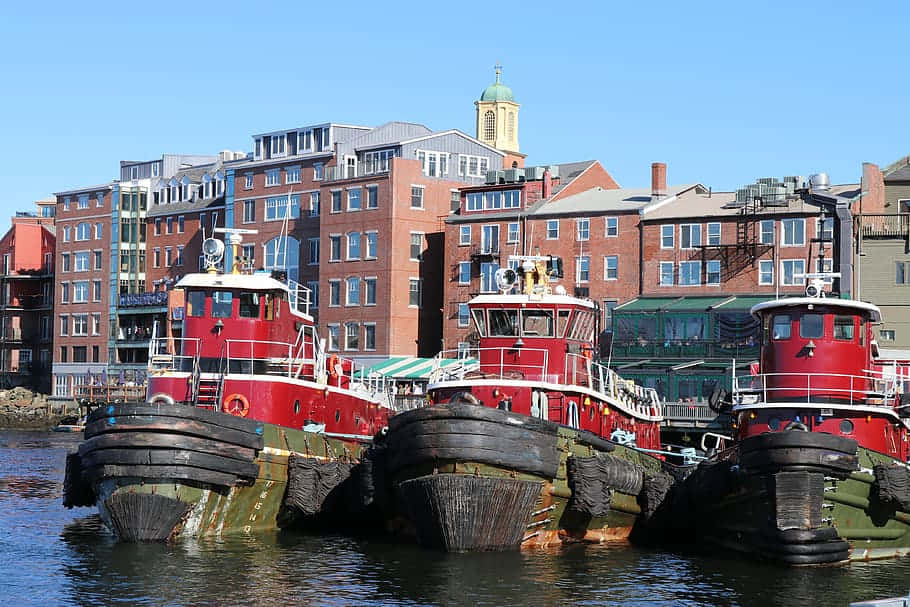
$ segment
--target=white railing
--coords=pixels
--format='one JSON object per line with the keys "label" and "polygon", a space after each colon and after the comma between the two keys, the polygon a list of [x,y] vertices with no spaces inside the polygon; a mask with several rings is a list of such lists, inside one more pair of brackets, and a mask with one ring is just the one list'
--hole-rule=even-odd
{"label": "white railing", "polygon": [[[473,364],[469,363],[441,366],[441,361],[453,354],[452,358],[458,358],[460,353],[456,350],[440,351],[430,375],[430,381],[442,381],[442,376],[452,380],[460,380],[470,373],[482,373],[485,378],[518,379],[545,381],[559,383],[562,378],[557,374],[547,374],[549,351],[545,349],[496,347],[472,349],[471,354],[477,357],[477,361],[486,360],[487,362]],[[536,362],[525,363],[520,360],[525,353],[529,354],[525,359],[532,359]],[[496,358],[496,362],[488,362]],[[518,352],[516,355],[508,354]]]}
{"label": "white railing", "polygon": [[149,345],[149,372],[153,374],[167,371],[171,372],[182,371],[191,372],[198,357],[200,342],[200,338],[153,337]]}
{"label": "white railing", "polygon": [[[768,374],[748,375],[735,377],[733,385],[734,402],[738,404],[751,404],[758,394],[762,402],[777,401],[790,401],[810,404],[815,403],[830,403],[833,397],[849,404],[884,404],[891,406],[886,401],[894,398],[897,388],[895,381],[879,375],[858,375],[827,373],[766,373]],[[877,400],[881,403],[872,402]]]}
{"label": "white railing", "polygon": [[288,278],[287,282],[289,297],[289,304],[291,309],[298,312],[306,315],[310,315],[310,307],[312,303],[312,295],[310,289],[297,282],[292,279]]}

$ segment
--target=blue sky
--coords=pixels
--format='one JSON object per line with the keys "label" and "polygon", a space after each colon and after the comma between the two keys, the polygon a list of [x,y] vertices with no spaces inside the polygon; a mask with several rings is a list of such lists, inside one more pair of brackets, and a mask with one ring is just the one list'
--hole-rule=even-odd
{"label": "blue sky", "polygon": [[670,183],[701,182],[718,190],[735,188],[756,178],[827,171],[834,183],[858,180],[863,160],[885,165],[910,152],[906,114],[910,83],[905,73],[907,7],[873,2],[702,3],[636,2],[453,3],[351,2],[85,3],[17,2],[5,7],[0,22],[0,71],[4,85],[0,100],[0,220],[52,192],[106,182],[116,177],[119,159],[151,159],[165,153],[214,153],[222,149],[250,150],[252,133],[327,121],[375,125],[391,120],[419,121],[435,129],[457,128],[474,135],[474,101],[493,78],[493,64],[502,62],[504,79],[521,105],[520,142],[530,164],[599,159],[623,187],[648,186],[651,161],[667,161]]}

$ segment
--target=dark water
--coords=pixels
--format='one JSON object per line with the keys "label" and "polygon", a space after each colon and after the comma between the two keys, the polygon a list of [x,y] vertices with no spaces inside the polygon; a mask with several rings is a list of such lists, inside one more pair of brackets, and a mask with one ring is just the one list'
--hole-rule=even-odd
{"label": "dark water", "polygon": [[651,551],[628,547],[613,548],[577,546],[548,553],[445,555],[381,541],[291,533],[275,533],[246,538],[185,542],[174,546],[117,544],[91,509],[66,510],[60,505],[65,453],[76,446],[80,436],[0,431],[0,605],[207,605],[564,605],[734,605],[753,606],[847,605],[851,601],[905,594],[910,586],[910,559],[833,568],[780,568],[722,556]]}

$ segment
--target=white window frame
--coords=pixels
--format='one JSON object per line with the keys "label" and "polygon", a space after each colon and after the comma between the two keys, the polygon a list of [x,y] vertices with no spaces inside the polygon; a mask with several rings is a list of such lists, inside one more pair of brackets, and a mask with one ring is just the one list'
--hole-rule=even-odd
{"label": "white window frame", "polygon": [[[559,240],[559,219],[550,219],[546,221],[546,240]],[[555,236],[551,236],[551,232],[555,224]]]}
{"label": "white window frame", "polygon": [[[418,309],[422,308],[422,293],[423,279],[416,277],[409,277],[409,302],[408,307]],[[415,284],[417,288],[418,303],[414,304],[410,303],[411,298],[411,294],[414,290]]]}
{"label": "white window frame", "polygon": [[[705,284],[709,286],[719,286],[721,282],[722,265],[720,260],[706,260],[705,265]],[[716,264],[717,269],[716,274],[717,278],[717,282],[712,282],[711,277],[712,272],[710,268]]]}
{"label": "white window frame", "polygon": [[266,178],[265,181],[265,187],[275,187],[281,185],[280,169],[269,169],[265,171]]}
{"label": "white window frame", "polygon": [[[364,322],[363,324],[364,332],[363,351],[376,351],[376,322]],[[367,336],[371,334],[372,336],[372,345],[368,344]]]}
{"label": "white window frame", "polygon": [[252,172],[244,173],[244,189],[249,190],[253,189],[254,185],[254,175]]}
{"label": "white window frame", "polygon": [[[462,261],[458,263],[458,285],[469,285],[471,282],[471,265],[472,265],[470,261]],[[465,266],[467,269],[467,280],[464,280],[465,272],[464,273]]]}
{"label": "white window frame", "polygon": [[[758,273],[758,285],[774,285],[774,260],[759,260]],[[770,280],[762,280],[765,275],[770,275]]]}
{"label": "white window frame", "polygon": [[[590,282],[591,266],[590,255],[581,255],[575,257],[575,282],[581,284],[585,284]],[[582,278],[583,274],[582,267],[583,261],[587,261],[587,278]]]}
{"label": "white window frame", "polygon": [[576,241],[588,241],[590,238],[590,219],[586,218],[580,218],[576,220]]}
{"label": "white window frame", "polygon": [[[719,222],[707,222],[706,237],[706,244],[713,246],[721,245],[722,239],[722,224]],[[712,228],[716,228],[716,234],[712,234]]]}
{"label": "white window frame", "polygon": [[[457,326],[460,328],[469,327],[471,318],[470,315],[470,310],[467,303],[458,303],[457,316]],[[466,310],[466,314],[462,315],[462,309]]]}
{"label": "white window frame", "polygon": [[[678,278],[677,276],[678,286],[685,287],[696,287],[702,285],[701,278],[701,262],[696,260],[687,260],[679,263]],[[683,283],[684,272],[684,268],[696,267],[698,271],[696,283]]]}
{"label": "white window frame", "polygon": [[[425,210],[425,186],[417,184],[411,184],[410,199],[409,203],[412,210]],[[415,192],[419,192],[419,204],[415,206]]]}
{"label": "white window frame", "polygon": [[[660,226],[661,231],[660,235],[661,241],[661,249],[675,249],[675,226],[672,224],[664,224]],[[668,237],[670,241],[669,245],[665,244]]]}
{"label": "white window frame", "polygon": [[[362,254],[361,233],[356,231],[347,233],[345,240],[346,256],[346,260],[351,261],[360,259]],[[356,242],[357,248],[357,254],[352,256],[352,243]]]}
{"label": "white window frame", "polygon": [[[780,247],[801,247],[805,246],[806,241],[805,218],[786,218],[781,220],[781,236]],[[794,242],[790,243],[786,243],[787,225],[793,225],[794,229],[793,233],[794,237]],[[800,237],[799,242],[796,242],[796,235],[795,226],[799,226],[800,230],[799,231]]]}
{"label": "white window frame", "polygon": [[372,230],[364,232],[366,244],[366,247],[364,251],[364,260],[374,260],[377,258],[378,240],[378,231],[375,230]]}
{"label": "white window frame", "polygon": [[472,229],[471,225],[463,225],[459,227],[459,246],[469,246],[471,243],[472,233]]}
{"label": "white window frame", "polygon": [[[606,238],[618,237],[618,216],[609,216],[605,218],[605,230],[604,234]],[[613,225],[612,228],[615,233],[611,234],[611,221]]]}
{"label": "white window frame", "polygon": [[[659,263],[659,273],[658,282],[659,286],[666,286],[671,287],[675,285],[676,274],[675,267],[675,263],[671,261],[663,261]],[[664,280],[665,272],[663,271],[669,267],[669,274],[670,282],[665,282]]]}
{"label": "white window frame", "polygon": [[[361,281],[359,276],[350,276],[344,279],[345,297],[345,307],[359,307],[361,299]],[[356,297],[352,298],[352,293]]]}
{"label": "white window frame", "polygon": [[509,222],[507,225],[507,243],[515,243],[519,242],[520,236],[520,222]]}
{"label": "white window frame", "polygon": [[[377,298],[378,278],[375,276],[366,276],[363,280],[362,296],[364,306],[377,306]],[[370,297],[370,285],[372,285],[372,297]]]}
{"label": "white window frame", "polygon": [[285,184],[296,184],[301,182],[301,168],[302,167],[298,166],[285,167]]}
{"label": "white window frame", "polygon": [[[805,259],[780,259],[780,282],[781,286],[801,286],[805,285]],[[792,277],[791,282],[787,282],[786,275],[787,277],[786,266],[788,264],[792,264]],[[802,271],[799,273],[796,272],[796,264],[802,264]],[[802,278],[797,279],[798,274],[802,276]]]}
{"label": "white window frame", "polygon": [[[761,220],[759,224],[759,240],[760,244],[773,245],[775,237],[775,220],[771,219]],[[768,232],[768,237],[766,240],[766,234],[765,227],[770,225],[770,229]]]}
{"label": "white window frame", "polygon": [[[610,281],[614,281],[618,280],[618,255],[609,255],[604,257],[604,269],[603,276],[604,280]],[[614,264],[613,271],[615,272],[615,276],[611,277],[609,276],[610,270],[610,261],[612,260]]]}
{"label": "white window frame", "polygon": [[[680,250],[693,250],[698,248],[702,243],[702,224],[698,223],[687,223],[685,224],[680,224],[679,234]],[[689,246],[684,246],[684,242],[683,233],[684,229],[687,229],[689,234]],[[698,237],[698,243],[693,246],[693,239],[692,237],[693,229],[697,227]]]}

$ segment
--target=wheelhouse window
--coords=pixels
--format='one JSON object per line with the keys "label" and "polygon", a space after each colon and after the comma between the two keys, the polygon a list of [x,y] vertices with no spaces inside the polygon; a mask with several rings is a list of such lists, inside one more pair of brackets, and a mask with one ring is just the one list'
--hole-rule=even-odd
{"label": "wheelhouse window", "polygon": [[201,291],[190,291],[187,298],[187,316],[192,317],[200,317],[204,316],[205,300],[205,292]]}
{"label": "wheelhouse window", "polygon": [[559,310],[557,314],[557,337],[562,338],[565,336],[566,328],[567,328],[571,312],[570,310]]}
{"label": "wheelhouse window", "polygon": [[553,312],[549,310],[522,310],[522,335],[534,337],[553,337]]}
{"label": "wheelhouse window", "polygon": [[494,337],[515,336],[518,334],[517,329],[517,310],[500,310],[490,310],[490,336]]}
{"label": "wheelhouse window", "polygon": [[240,294],[239,299],[239,316],[242,318],[259,318],[259,301],[260,297],[258,293],[249,293],[245,292]]}
{"label": "wheelhouse window", "polygon": [[772,338],[775,340],[785,340],[791,338],[791,319],[789,314],[782,315],[776,315],[773,317],[772,330]]}
{"label": "wheelhouse window", "polygon": [[853,316],[835,316],[834,321],[834,337],[837,340],[852,341],[854,340],[855,325]]}
{"label": "wheelhouse window", "polygon": [[820,314],[803,314],[800,319],[800,338],[819,338],[823,336],[824,332],[824,316]]}
{"label": "wheelhouse window", "polygon": [[214,318],[228,318],[231,316],[233,296],[231,292],[225,291],[214,291],[212,298],[212,309],[211,316]]}
{"label": "wheelhouse window", "polygon": [[473,319],[480,337],[486,337],[486,326],[484,310],[482,309],[476,309],[472,311]]}

